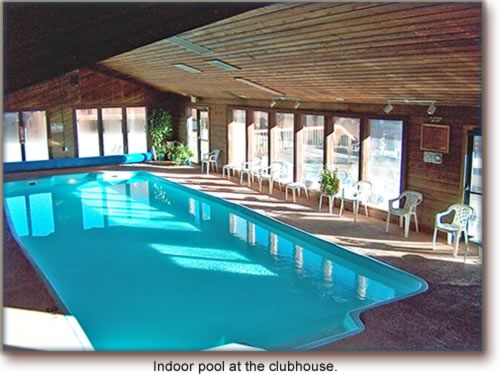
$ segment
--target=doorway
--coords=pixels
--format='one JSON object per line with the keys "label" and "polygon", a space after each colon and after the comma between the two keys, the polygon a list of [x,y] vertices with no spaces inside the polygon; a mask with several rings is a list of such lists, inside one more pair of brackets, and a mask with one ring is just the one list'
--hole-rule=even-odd
{"label": "doorway", "polygon": [[482,200],[483,196],[482,185],[483,180],[482,169],[482,135],[479,130],[468,133],[467,146],[464,191],[464,203],[470,205],[474,210],[474,214],[473,218],[469,223],[468,233],[472,238],[473,241],[482,242]]}
{"label": "doorway", "polygon": [[210,152],[209,143],[209,114],[207,108],[188,108],[187,113],[187,144],[193,155],[190,162],[196,163],[200,163],[203,157]]}

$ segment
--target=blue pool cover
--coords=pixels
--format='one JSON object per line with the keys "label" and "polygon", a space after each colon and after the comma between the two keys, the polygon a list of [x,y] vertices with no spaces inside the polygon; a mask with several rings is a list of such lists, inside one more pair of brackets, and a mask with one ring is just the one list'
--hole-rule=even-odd
{"label": "blue pool cover", "polygon": [[150,152],[144,153],[128,154],[108,156],[74,158],[62,158],[36,161],[14,162],[3,162],[3,169],[4,173],[30,171],[50,169],[68,168],[75,167],[82,167],[110,165],[145,162],[151,160],[152,156]]}

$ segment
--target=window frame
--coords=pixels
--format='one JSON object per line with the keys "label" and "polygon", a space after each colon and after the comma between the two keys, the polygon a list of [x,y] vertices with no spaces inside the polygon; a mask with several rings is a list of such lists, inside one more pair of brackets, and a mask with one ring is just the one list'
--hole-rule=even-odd
{"label": "window frame", "polygon": [[109,108],[120,108],[122,112],[122,128],[123,140],[124,154],[128,154],[128,145],[127,108],[145,108],[145,123],[147,151],[149,151],[151,147],[151,142],[149,134],[149,107],[145,104],[118,105],[114,104],[110,105],[86,105],[73,107],[73,128],[75,157],[80,157],[77,121],[77,110],[97,109],[97,120],[99,143],[99,157],[107,156],[104,153],[103,128],[102,110]]}
{"label": "window frame", "polygon": [[[3,113],[17,113],[18,119],[18,132],[22,128],[24,133],[24,123],[22,113],[25,112],[45,112],[47,136],[48,160],[53,159],[52,145],[52,141],[50,129],[50,119],[49,110],[37,107],[32,108],[18,107],[12,108],[4,109]],[[22,144],[20,138],[21,152],[21,162],[26,162],[25,142],[23,133],[23,140]],[[3,127],[2,130],[3,133]]]}

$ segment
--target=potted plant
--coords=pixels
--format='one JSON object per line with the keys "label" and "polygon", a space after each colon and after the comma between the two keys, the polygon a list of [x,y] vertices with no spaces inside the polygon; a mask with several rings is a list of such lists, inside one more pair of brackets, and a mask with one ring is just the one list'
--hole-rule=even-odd
{"label": "potted plant", "polygon": [[333,196],[338,193],[340,186],[340,181],[337,175],[337,170],[331,171],[325,166],[322,171],[321,176],[321,182],[320,180],[321,186],[321,192],[323,192],[329,196]]}
{"label": "potted plant", "polygon": [[160,108],[158,109],[153,109],[150,113],[148,117],[148,131],[151,139],[152,145],[154,149],[156,154],[157,160],[164,160],[167,153],[168,149],[167,143],[170,138],[172,134],[173,129],[172,120],[170,113]]}
{"label": "potted plant", "polygon": [[193,155],[193,153],[189,148],[189,147],[182,144],[178,144],[180,145],[177,145],[174,153],[174,159],[173,159],[176,165],[189,165],[190,163],[190,159]]}

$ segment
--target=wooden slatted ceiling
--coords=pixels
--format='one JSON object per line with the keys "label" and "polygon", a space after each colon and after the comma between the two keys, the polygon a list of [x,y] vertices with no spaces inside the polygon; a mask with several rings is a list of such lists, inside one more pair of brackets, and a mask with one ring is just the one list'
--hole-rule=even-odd
{"label": "wooden slatted ceiling", "polygon": [[[163,40],[108,59],[101,63],[107,67],[163,90],[203,97],[222,98],[241,96],[253,99],[270,99],[273,95],[234,80],[234,77],[242,77],[305,101],[330,101],[341,98],[348,102],[371,103],[383,103],[390,98],[437,100],[440,104],[471,106],[480,106],[481,78],[481,5],[476,3],[334,3],[315,4],[275,4],[244,13],[179,35],[183,38],[214,51],[208,55],[200,55]],[[208,65],[207,60],[218,59],[242,69],[233,73]],[[199,74],[192,74],[175,68],[173,64],[186,64],[203,72]]]}

